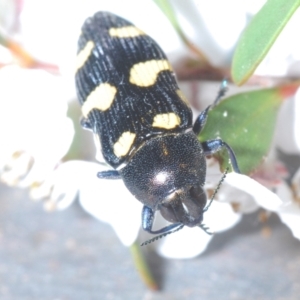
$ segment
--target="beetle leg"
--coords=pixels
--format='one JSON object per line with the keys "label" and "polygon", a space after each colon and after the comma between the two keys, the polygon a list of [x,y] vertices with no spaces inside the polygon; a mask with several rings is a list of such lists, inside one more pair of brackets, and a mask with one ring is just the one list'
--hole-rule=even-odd
{"label": "beetle leg", "polygon": [[82,117],[80,120],[80,124],[83,129],[89,130],[93,130],[92,126],[90,122],[87,118]]}
{"label": "beetle leg", "polygon": [[197,135],[199,134],[205,125],[207,118],[209,110],[217,105],[225,94],[227,90],[227,80],[224,79],[221,84],[218,94],[212,105],[210,105],[203,111],[200,114],[197,118],[193,126],[193,132]]}
{"label": "beetle leg", "polygon": [[175,228],[182,226],[182,224],[180,223],[175,223],[162,228],[158,230],[154,231],[152,229],[154,218],[154,210],[147,206],[144,206],[142,212],[142,229],[152,234],[159,234],[166,233],[170,231]]}
{"label": "beetle leg", "polygon": [[224,147],[227,151],[229,155],[231,163],[233,168],[236,173],[241,173],[239,169],[236,157],[234,152],[230,146],[226,143],[220,139],[216,139],[207,141],[201,143],[204,150],[205,157],[206,156],[211,155],[219,151]]}
{"label": "beetle leg", "polygon": [[108,170],[106,171],[102,171],[97,173],[97,177],[101,179],[121,179],[121,177],[120,173],[116,170]]}
{"label": "beetle leg", "polygon": [[197,118],[193,126],[193,132],[197,135],[199,134],[205,125],[207,119],[208,113],[209,110],[211,106],[208,106],[205,110],[201,112],[199,116]]}

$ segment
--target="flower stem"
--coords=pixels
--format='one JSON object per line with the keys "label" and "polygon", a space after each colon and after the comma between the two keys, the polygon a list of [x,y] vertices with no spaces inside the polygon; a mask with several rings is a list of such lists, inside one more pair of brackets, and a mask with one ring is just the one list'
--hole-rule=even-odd
{"label": "flower stem", "polygon": [[136,242],[134,242],[130,247],[130,249],[133,259],[135,266],[139,273],[143,281],[149,289],[153,290],[157,290],[159,289],[158,285],[151,272],[142,252],[141,249],[140,245]]}

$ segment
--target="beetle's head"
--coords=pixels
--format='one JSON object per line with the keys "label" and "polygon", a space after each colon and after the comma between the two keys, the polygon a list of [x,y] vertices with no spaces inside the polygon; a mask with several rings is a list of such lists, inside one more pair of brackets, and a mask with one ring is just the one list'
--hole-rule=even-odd
{"label": "beetle's head", "polygon": [[134,155],[128,163],[120,172],[125,184],[131,193],[140,201],[154,210],[159,210],[164,218],[168,221],[174,223],[181,223],[184,225],[192,227],[201,224],[203,217],[203,210],[207,202],[207,198],[203,188],[206,172],[206,165],[205,158],[201,144],[193,132],[185,133],[165,135],[151,139],[144,144]]}
{"label": "beetle's head", "polygon": [[206,204],[207,198],[205,193],[202,187],[198,185],[199,186],[189,186],[184,190],[177,190],[172,193],[162,200],[162,201],[158,207],[160,211],[162,216],[168,221],[174,223],[181,223],[187,226],[191,227],[196,226],[201,224],[203,219],[203,210]]}

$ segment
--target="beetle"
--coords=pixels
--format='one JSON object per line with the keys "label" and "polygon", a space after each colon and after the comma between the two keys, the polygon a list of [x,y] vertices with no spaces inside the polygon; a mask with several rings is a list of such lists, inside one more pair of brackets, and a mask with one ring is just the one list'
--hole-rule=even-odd
{"label": "beetle", "polygon": [[[108,12],[97,12],[94,16],[87,19],[82,28],[82,32],[78,42],[78,48],[75,78],[78,98],[82,106],[83,117],[81,123],[84,128],[92,130],[104,159],[111,169],[97,173],[100,179],[122,179],[129,191],[144,204],[142,211],[142,228],[152,234],[166,234],[184,226],[205,228],[202,224],[207,198],[204,188],[206,173],[206,156],[211,155],[223,148],[227,150],[234,171],[240,173],[234,152],[230,146],[221,139],[216,139],[200,142],[197,137],[205,125],[209,111],[217,102],[202,111],[193,125],[191,108],[179,89],[173,70],[165,54],[154,40],[127,20]],[[156,210],[161,212],[161,216],[172,224],[157,230],[152,229]]]}

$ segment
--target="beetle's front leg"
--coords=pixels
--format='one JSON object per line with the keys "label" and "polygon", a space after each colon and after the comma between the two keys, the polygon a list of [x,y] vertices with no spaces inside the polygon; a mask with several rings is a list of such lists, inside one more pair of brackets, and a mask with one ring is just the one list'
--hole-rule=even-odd
{"label": "beetle's front leg", "polygon": [[144,206],[142,212],[142,229],[152,234],[161,234],[166,233],[170,231],[175,228],[182,226],[182,224],[180,223],[175,223],[162,228],[159,230],[153,231],[152,229],[154,218],[154,216],[155,212],[150,207],[146,206]]}
{"label": "beetle's front leg", "polygon": [[101,179],[121,179],[121,177],[120,173],[116,170],[108,170],[106,171],[102,171],[97,173],[97,177]]}
{"label": "beetle's front leg", "polygon": [[207,155],[211,155],[219,151],[223,148],[227,148],[226,149],[229,155],[231,163],[233,168],[236,173],[241,173],[239,169],[236,157],[234,152],[230,146],[222,140],[220,139],[216,139],[207,141],[201,143],[204,150],[204,153],[207,157]]}

